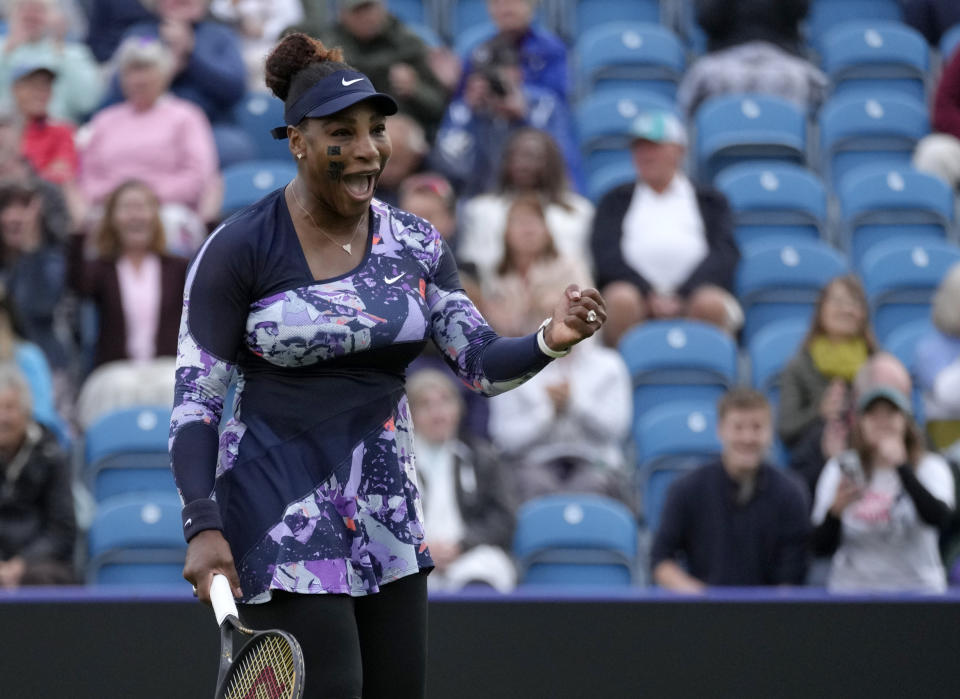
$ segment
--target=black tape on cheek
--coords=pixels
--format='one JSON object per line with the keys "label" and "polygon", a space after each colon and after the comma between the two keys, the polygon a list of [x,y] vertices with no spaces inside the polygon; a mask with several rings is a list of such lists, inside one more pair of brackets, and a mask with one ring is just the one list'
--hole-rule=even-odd
{"label": "black tape on cheek", "polygon": [[341,180],[344,168],[344,164],[342,162],[334,161],[329,163],[328,168],[328,176],[333,180]]}
{"label": "black tape on cheek", "polygon": [[327,146],[327,155],[341,155],[341,146]]}

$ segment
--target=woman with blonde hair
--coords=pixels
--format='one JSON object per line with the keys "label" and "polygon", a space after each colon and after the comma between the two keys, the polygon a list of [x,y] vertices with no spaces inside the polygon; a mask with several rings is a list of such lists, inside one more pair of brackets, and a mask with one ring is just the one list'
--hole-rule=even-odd
{"label": "woman with blonde hair", "polygon": [[185,283],[187,263],[185,259],[167,254],[163,228],[159,215],[159,202],[154,192],[143,182],[131,180],[119,185],[107,198],[104,213],[94,239],[97,256],[93,259],[85,259],[85,237],[81,234],[73,234],[69,249],[68,282],[76,292],[93,301],[99,320],[98,340],[93,366],[120,359],[149,360],[159,356],[175,356],[183,288]]}

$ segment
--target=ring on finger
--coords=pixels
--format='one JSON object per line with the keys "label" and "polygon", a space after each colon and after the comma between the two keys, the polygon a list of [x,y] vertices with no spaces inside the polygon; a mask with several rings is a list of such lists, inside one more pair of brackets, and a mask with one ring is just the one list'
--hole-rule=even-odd
{"label": "ring on finger", "polygon": [[586,318],[586,322],[591,323],[597,321],[598,317],[595,310],[592,309],[587,312]]}

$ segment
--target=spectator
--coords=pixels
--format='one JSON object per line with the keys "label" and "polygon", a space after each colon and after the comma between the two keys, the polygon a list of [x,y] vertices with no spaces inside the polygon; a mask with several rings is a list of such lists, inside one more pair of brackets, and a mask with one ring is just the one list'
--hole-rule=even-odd
{"label": "spectator", "polygon": [[521,501],[558,492],[577,492],[596,493],[618,499],[630,506],[634,505],[626,463],[625,448],[632,417],[631,383],[628,371],[618,353],[595,342],[585,342],[576,346],[569,356],[553,361],[536,380],[518,388],[510,395],[505,394],[490,400],[490,434],[495,444],[514,461],[518,493]]}
{"label": "spectator", "polygon": [[732,390],[718,402],[718,432],[722,447],[720,460],[703,466],[679,479],[670,488],[653,545],[651,556],[654,581],[662,587],[681,592],[698,593],[708,586],[798,585],[803,583],[806,574],[809,527],[808,504],[804,491],[789,475],[765,462],[773,434],[771,408],[761,393],[740,387]]}
{"label": "spectator", "polygon": [[67,350],[55,322],[65,287],[65,260],[62,251],[50,232],[44,228],[41,213],[42,201],[38,191],[26,182],[15,181],[0,185],[0,241],[2,245],[2,267],[0,271],[0,281],[5,287],[8,299],[21,324],[24,338],[40,346],[54,371],[64,369],[68,361]]}
{"label": "spectator", "polygon": [[6,37],[0,38],[0,102],[8,101],[14,66],[44,65],[49,67],[55,78],[49,109],[50,118],[80,123],[96,108],[103,91],[96,61],[88,48],[81,44],[64,40],[62,33],[65,28],[57,19],[58,13],[55,0],[12,0],[7,4],[9,27]]}
{"label": "spectator", "polygon": [[[128,29],[123,38],[137,37],[158,38],[167,46],[174,58],[173,79],[169,90],[176,96],[195,103],[203,110],[212,126],[221,167],[255,158],[256,152],[252,140],[235,121],[233,111],[246,93],[246,71],[240,48],[240,40],[232,29],[207,18],[209,0],[143,0],[144,4],[157,15],[156,19],[136,24]],[[120,102],[124,99],[119,79],[114,77],[104,106]]]}
{"label": "spectator", "polygon": [[514,198],[531,194],[540,197],[545,205],[546,220],[559,252],[579,260],[588,257],[590,227],[594,213],[592,203],[571,189],[562,153],[550,135],[534,128],[522,127],[512,133],[505,144],[496,187],[494,191],[476,196],[465,204],[463,216],[463,238],[457,251],[459,259],[476,264],[479,268],[488,270],[494,267],[503,255],[503,235],[507,212]]}
{"label": "spectator", "polygon": [[513,132],[523,127],[531,127],[545,131],[557,142],[563,154],[569,179],[580,192],[584,189],[578,146],[574,137],[571,118],[567,104],[553,92],[540,86],[524,84],[517,51],[513,44],[491,43],[482,64],[475,64],[475,70],[466,78],[464,93],[449,105],[436,139],[433,156],[434,166],[448,177],[462,196],[471,197],[494,189],[496,174],[505,155],[507,142]]}
{"label": "spectator", "polygon": [[680,111],[689,116],[694,114],[699,105],[711,97],[724,94],[759,93],[780,96],[812,111],[823,101],[829,82],[820,70],[802,56],[799,38],[799,24],[806,15],[810,0],[697,0],[697,18],[708,37],[708,53],[697,60],[686,72],[678,89],[677,100]]}
{"label": "spectator", "polygon": [[168,93],[173,69],[173,55],[160,40],[146,37],[130,37],[118,49],[115,60],[125,101],[103,109],[91,121],[82,154],[79,186],[88,203],[99,213],[106,198],[123,182],[134,179],[144,182],[155,192],[164,206],[185,207],[212,220],[219,207],[219,198],[210,204],[211,192],[219,192],[216,147],[209,121],[199,106]]}
{"label": "spectator", "polygon": [[569,81],[567,69],[567,49],[563,41],[548,31],[536,25],[533,20],[538,0],[487,0],[488,12],[498,32],[495,36],[475,49],[464,70],[464,75],[467,79],[489,62],[489,52],[497,50],[496,45],[502,43],[513,47],[518,55],[524,85],[548,90],[563,103],[569,103]]}
{"label": "spectator", "polygon": [[458,389],[448,373],[425,368],[408,378],[407,391],[411,413],[416,426],[417,469],[424,508],[426,538],[436,567],[427,582],[435,589],[456,590],[468,584],[485,584],[506,593],[515,586],[516,573],[506,551],[510,547],[514,521],[502,465],[489,445],[462,441],[458,436],[463,407]]}
{"label": "spectator", "polygon": [[41,177],[55,184],[63,185],[75,179],[78,165],[73,128],[69,124],[52,120],[48,111],[55,74],[52,68],[45,64],[25,64],[16,66],[10,71],[13,81],[12,92],[16,109],[22,126],[21,139],[21,149],[24,156]]}
{"label": "spectator", "polygon": [[939,176],[955,189],[960,189],[960,50],[956,50],[946,65],[940,77],[935,94],[932,118],[933,133],[924,137],[918,144],[913,157],[913,165],[918,169]]}
{"label": "spectator", "polygon": [[804,476],[812,490],[816,483],[823,463],[846,448],[849,427],[850,391],[853,380],[860,368],[877,347],[869,321],[869,307],[863,288],[853,275],[835,278],[822,289],[814,310],[812,323],[803,342],[781,374],[777,430],[781,440],[791,451],[791,465]]}
{"label": "spectator", "polygon": [[518,336],[534,332],[544,317],[550,316],[556,299],[570,283],[575,283],[582,287],[592,286],[589,272],[580,259],[559,254],[546,220],[545,209],[536,195],[524,195],[515,199],[508,210],[504,235],[504,251],[499,265],[493,271],[481,270],[481,279],[484,317],[500,335]]}
{"label": "spectator", "polygon": [[398,208],[406,211],[425,219],[435,227],[447,243],[455,250],[457,245],[456,197],[451,185],[443,176],[436,173],[427,172],[405,178],[400,187]]}
{"label": "spectator", "polygon": [[76,528],[69,462],[51,433],[33,421],[29,386],[17,368],[8,362],[0,365],[0,465],[4,486],[0,491],[0,588],[14,588],[24,585],[74,583],[74,573],[71,562],[75,544]]}
{"label": "spectator", "polygon": [[711,323],[733,334],[741,326],[743,314],[731,292],[739,252],[732,234],[733,222],[727,199],[715,190],[694,185],[680,169],[687,141],[685,129],[675,115],[660,111],[641,114],[632,124],[632,154],[639,181],[617,187],[606,194],[598,204],[591,240],[596,280],[607,303],[608,317],[603,336],[606,344],[614,348],[626,330],[646,319],[686,317]]}
{"label": "spectator", "polygon": [[97,61],[103,64],[110,60],[119,45],[126,30],[137,23],[152,20],[153,16],[140,0],[87,0],[85,4],[89,5],[89,29],[86,41]]}
{"label": "spectator", "polygon": [[[856,415],[851,438],[853,448],[831,459],[825,466],[817,484],[812,515],[815,551],[822,555],[833,555],[827,586],[834,591],[884,590],[942,592],[946,589],[946,575],[938,547],[939,530],[949,522],[955,502],[953,477],[943,457],[925,450],[922,434],[913,419],[907,394],[891,383],[873,381],[856,394]],[[910,382],[906,370],[900,365],[901,384]]]}
{"label": "spectator", "polygon": [[51,369],[43,351],[35,344],[23,338],[19,320],[5,293],[0,291],[0,365],[11,363],[15,364],[29,385],[34,419],[42,424],[59,429],[61,420],[56,411],[53,381]]}
{"label": "spectator", "polygon": [[917,342],[914,369],[918,385],[923,392],[924,414],[927,421],[927,430],[934,445],[940,449],[947,449],[960,439],[960,264],[953,266],[940,283],[932,303],[932,331]]}
{"label": "spectator", "polygon": [[422,127],[428,139],[432,138],[442,117],[448,98],[448,92],[430,67],[429,48],[417,34],[389,12],[384,0],[340,0],[339,20],[332,25],[307,23],[292,28],[287,31],[301,31],[320,38],[326,46],[340,46],[348,63],[369,77],[376,88],[390,93],[397,100],[401,112],[414,118]]}
{"label": "spectator", "polygon": [[[38,190],[43,200],[41,215],[44,229],[49,230],[55,240],[62,241],[66,239],[68,232],[79,219],[80,213],[79,199],[74,188],[68,186],[65,191],[61,187],[39,177],[33,167],[23,154],[20,123],[13,111],[0,106],[0,181],[21,181]],[[71,205],[67,201],[66,193],[71,194]]]}
{"label": "spectator", "polygon": [[929,43],[933,46],[939,45],[942,37],[950,28],[960,23],[960,5],[953,0],[901,0],[904,7],[904,20],[923,34]]}
{"label": "spectator", "polygon": [[243,56],[246,68],[249,90],[261,89],[265,78],[265,59],[285,28],[300,22],[304,19],[303,5],[300,0],[212,0],[210,11],[214,18],[232,27],[240,35]]}
{"label": "spectator", "polygon": [[118,359],[145,361],[164,356],[175,356],[187,263],[185,259],[166,254],[163,228],[159,216],[159,201],[149,185],[131,179],[117,187],[107,199],[102,221],[96,235],[97,259],[84,260],[84,239],[81,234],[73,235],[70,244],[69,284],[79,293],[92,299],[97,309],[100,326],[94,366]]}
{"label": "spectator", "polygon": [[377,184],[377,198],[392,205],[397,204],[400,189],[407,178],[421,170],[426,156],[430,149],[423,129],[418,122],[409,116],[402,114],[392,116],[386,123],[386,130],[392,146],[392,153],[383,170]]}

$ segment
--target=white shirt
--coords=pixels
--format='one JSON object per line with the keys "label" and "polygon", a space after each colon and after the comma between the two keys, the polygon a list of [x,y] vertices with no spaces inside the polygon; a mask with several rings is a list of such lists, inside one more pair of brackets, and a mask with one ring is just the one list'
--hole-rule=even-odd
{"label": "white shirt", "polygon": [[454,473],[454,451],[446,444],[433,444],[416,437],[416,454],[417,470],[420,477],[421,494],[424,511],[424,524],[428,539],[457,542],[464,538],[465,526],[459,510]]}
{"label": "white shirt", "polygon": [[657,293],[673,294],[708,254],[708,245],[694,187],[683,174],[677,173],[664,192],[658,193],[644,184],[637,184],[622,223],[621,251],[625,262],[647,280]]}
{"label": "white shirt", "polygon": [[[832,560],[827,588],[837,591],[891,590],[941,592],[946,590],[946,576],[938,548],[938,530],[920,520],[912,499],[904,490],[898,474],[893,469],[880,469],[874,471],[862,497],[843,510],[841,543]],[[940,455],[928,452],[922,458],[916,472],[917,478],[932,495],[950,507],[955,505],[953,478],[949,467]],[[842,475],[837,458],[832,458],[825,466],[817,484],[812,515],[813,525],[822,524],[835,497]]]}
{"label": "white shirt", "polygon": [[161,299],[161,264],[157,255],[146,255],[138,270],[126,257],[121,257],[116,264],[126,331],[126,347],[128,356],[135,360],[148,360],[156,357],[156,335],[159,322],[159,315]]}
{"label": "white shirt", "polygon": [[[589,339],[575,346],[570,355],[553,361],[528,382],[490,399],[490,435],[495,444],[508,453],[527,452],[537,447],[568,448],[588,451],[596,460],[613,467],[623,466],[625,461],[624,446],[629,433],[633,407],[629,372],[617,351],[601,346],[596,339]],[[566,410],[558,415],[547,391],[548,385],[569,381],[570,398]]]}

